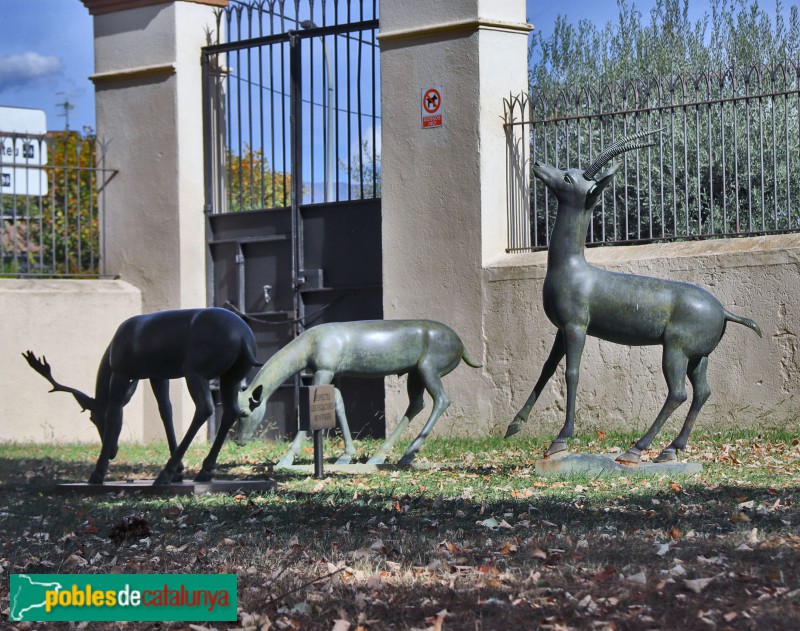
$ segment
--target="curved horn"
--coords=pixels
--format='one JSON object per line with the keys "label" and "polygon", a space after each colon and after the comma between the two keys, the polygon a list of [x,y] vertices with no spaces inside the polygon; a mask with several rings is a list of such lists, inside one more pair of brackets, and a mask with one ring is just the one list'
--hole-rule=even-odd
{"label": "curved horn", "polygon": [[646,147],[655,144],[653,140],[641,143],[633,142],[650,135],[661,131],[661,128],[655,130],[645,131],[620,139],[605,149],[600,154],[588,168],[584,171],[583,176],[588,180],[593,179],[603,166],[616,156],[627,151]]}

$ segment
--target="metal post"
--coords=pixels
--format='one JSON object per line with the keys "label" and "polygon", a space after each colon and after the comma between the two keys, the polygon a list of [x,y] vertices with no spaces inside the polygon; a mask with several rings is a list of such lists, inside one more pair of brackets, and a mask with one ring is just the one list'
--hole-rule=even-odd
{"label": "metal post", "polygon": [[[302,226],[300,211],[303,187],[302,182],[302,74],[301,39],[296,31],[289,31],[290,85],[290,120],[291,148],[291,173],[292,177],[291,188],[291,222],[292,242],[291,246],[292,294],[294,317],[292,332],[294,337],[303,332],[303,305],[299,290],[301,262]],[[294,398],[295,406],[299,405],[301,377],[298,373],[294,378]]]}
{"label": "metal post", "polygon": [[314,477],[319,479],[324,478],[323,463],[323,443],[322,430],[315,430],[312,432],[313,436],[314,462]]}

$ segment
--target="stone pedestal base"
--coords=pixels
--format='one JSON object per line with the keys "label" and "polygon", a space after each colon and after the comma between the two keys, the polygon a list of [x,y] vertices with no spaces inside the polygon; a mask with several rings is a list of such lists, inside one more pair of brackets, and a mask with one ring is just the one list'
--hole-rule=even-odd
{"label": "stone pedestal base", "polygon": [[702,465],[698,463],[682,462],[661,463],[643,462],[634,466],[625,466],[613,460],[620,454],[584,454],[562,453],[536,461],[535,467],[536,473],[543,476],[595,475],[658,475],[662,474],[679,475],[690,475],[702,472]]}
{"label": "stone pedestal base", "polygon": [[275,490],[276,484],[273,480],[214,480],[207,482],[184,481],[167,485],[153,486],[153,480],[132,480],[128,481],[110,481],[103,484],[75,483],[64,483],[56,486],[56,493],[63,494],[99,495],[109,493],[117,493],[121,491],[146,495],[199,495],[209,493],[248,492],[269,492]]}

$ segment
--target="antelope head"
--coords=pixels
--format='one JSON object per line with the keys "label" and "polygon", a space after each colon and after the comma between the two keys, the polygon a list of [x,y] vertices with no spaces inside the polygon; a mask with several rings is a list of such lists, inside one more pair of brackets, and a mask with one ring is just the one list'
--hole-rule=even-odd
{"label": "antelope head", "polygon": [[533,172],[557,198],[560,206],[586,210],[591,210],[599,199],[601,193],[612,180],[620,165],[615,165],[598,174],[614,157],[624,152],[654,145],[654,141],[636,142],[661,130],[652,130],[638,133],[624,138],[614,143],[601,152],[588,168],[582,171],[576,168],[563,170],[535,162],[532,168]]}

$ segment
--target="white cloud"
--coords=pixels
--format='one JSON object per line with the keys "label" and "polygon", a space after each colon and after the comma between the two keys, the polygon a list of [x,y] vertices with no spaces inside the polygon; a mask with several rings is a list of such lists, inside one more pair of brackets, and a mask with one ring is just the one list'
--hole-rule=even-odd
{"label": "white cloud", "polygon": [[23,86],[39,79],[51,76],[61,71],[63,67],[62,63],[57,57],[41,55],[35,52],[27,52],[22,54],[0,57],[0,91]]}

